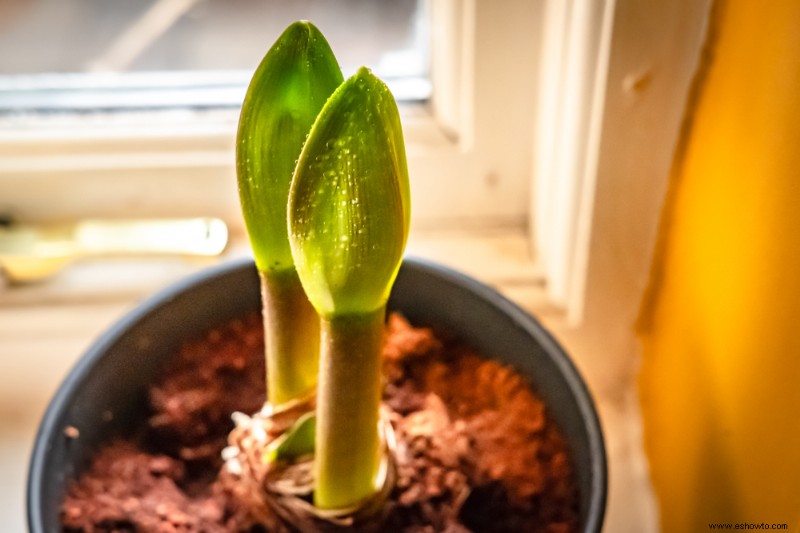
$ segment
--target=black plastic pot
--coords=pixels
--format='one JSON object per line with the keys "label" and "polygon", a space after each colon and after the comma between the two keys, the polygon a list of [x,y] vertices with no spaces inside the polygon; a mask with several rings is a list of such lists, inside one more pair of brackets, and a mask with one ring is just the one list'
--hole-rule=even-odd
{"label": "black plastic pot", "polygon": [[[92,454],[107,437],[142,419],[146,388],[158,375],[166,359],[177,352],[183,341],[198,337],[213,326],[260,308],[259,280],[251,261],[241,261],[206,270],[169,288],[139,306],[98,339],[65,379],[46,411],[37,436],[29,469],[27,509],[30,533],[59,533],[59,508],[67,483],[86,467]],[[408,259],[403,262],[388,307],[400,311],[414,324],[436,327],[452,333],[482,353],[515,367],[529,378],[570,443],[578,477],[583,532],[600,532],[605,510],[607,474],[604,443],[595,408],[583,380],[564,351],[535,319],[492,289],[461,274],[427,262]],[[72,438],[64,433],[69,426],[78,429],[80,438]]]}

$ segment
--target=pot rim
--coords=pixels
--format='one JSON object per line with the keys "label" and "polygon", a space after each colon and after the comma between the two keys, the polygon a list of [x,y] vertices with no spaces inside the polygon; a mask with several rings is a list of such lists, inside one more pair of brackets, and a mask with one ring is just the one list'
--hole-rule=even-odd
{"label": "pot rim", "polygon": [[[254,265],[252,258],[246,257],[217,264],[186,276],[149,296],[117,320],[96,339],[82,355],[63,379],[44,412],[36,434],[28,468],[26,492],[26,511],[29,529],[33,532],[44,532],[43,518],[38,512],[42,505],[41,492],[51,440],[47,437],[58,433],[61,422],[74,399],[81,391],[80,385],[88,378],[99,360],[131,329],[157,309],[168,304],[190,288],[209,283],[234,271]],[[599,532],[604,518],[607,495],[607,457],[600,420],[588,387],[571,359],[555,339],[533,316],[493,288],[465,274],[426,259],[406,256],[403,261],[403,269],[431,274],[443,282],[475,294],[496,308],[537,341],[550,356],[564,378],[576,403],[586,431],[591,460],[591,491],[586,513],[587,523],[583,524],[585,531]]]}

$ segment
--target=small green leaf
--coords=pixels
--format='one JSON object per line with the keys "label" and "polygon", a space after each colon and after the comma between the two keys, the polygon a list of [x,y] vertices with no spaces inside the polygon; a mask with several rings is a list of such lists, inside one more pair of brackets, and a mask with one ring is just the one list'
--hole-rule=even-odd
{"label": "small green leaf", "polygon": [[266,452],[266,458],[267,462],[284,461],[291,462],[303,456],[313,454],[315,446],[315,435],[316,419],[314,413],[306,413],[297,420],[288,431],[269,445]]}
{"label": "small green leaf", "polygon": [[286,209],[288,193],[295,165],[306,137],[316,117],[328,98],[342,82],[343,78],[337,62],[326,40],[316,27],[309,22],[299,21],[288,27],[268,52],[254,74],[243,103],[237,136],[237,171],[241,203],[257,266],[260,271],[285,269],[293,266],[286,225]]}
{"label": "small green leaf", "polygon": [[320,113],[305,144],[296,168],[289,197],[289,238],[297,270],[309,299],[321,316],[329,316],[372,312],[385,304],[403,255],[409,227],[409,183],[401,125],[395,100],[386,86],[365,67],[336,90]]}

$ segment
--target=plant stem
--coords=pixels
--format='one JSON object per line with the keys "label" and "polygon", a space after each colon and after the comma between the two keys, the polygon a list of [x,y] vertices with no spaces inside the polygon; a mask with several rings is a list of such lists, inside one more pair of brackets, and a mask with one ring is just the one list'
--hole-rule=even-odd
{"label": "plant stem", "polygon": [[278,405],[307,395],[313,390],[317,380],[319,349],[319,319],[316,312],[306,297],[295,268],[278,271],[260,271],[266,351],[267,397],[269,404]]}
{"label": "plant stem", "polygon": [[317,409],[314,504],[321,509],[340,509],[357,505],[376,492],[375,482],[380,461],[378,420],[381,395],[381,353],[384,336],[385,305],[374,312],[321,319],[322,339]]}

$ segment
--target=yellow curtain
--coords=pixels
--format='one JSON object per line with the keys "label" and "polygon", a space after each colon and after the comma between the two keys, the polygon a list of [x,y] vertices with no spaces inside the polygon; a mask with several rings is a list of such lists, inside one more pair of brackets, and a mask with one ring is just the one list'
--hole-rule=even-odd
{"label": "yellow curtain", "polygon": [[720,3],[715,11],[708,67],[685,134],[686,145],[677,164],[662,229],[662,243],[655,257],[653,295],[643,309],[643,361],[639,380],[645,426],[645,445],[659,502],[663,532],[707,531],[712,522],[788,524],[788,531],[800,531],[800,0],[732,0]]}

